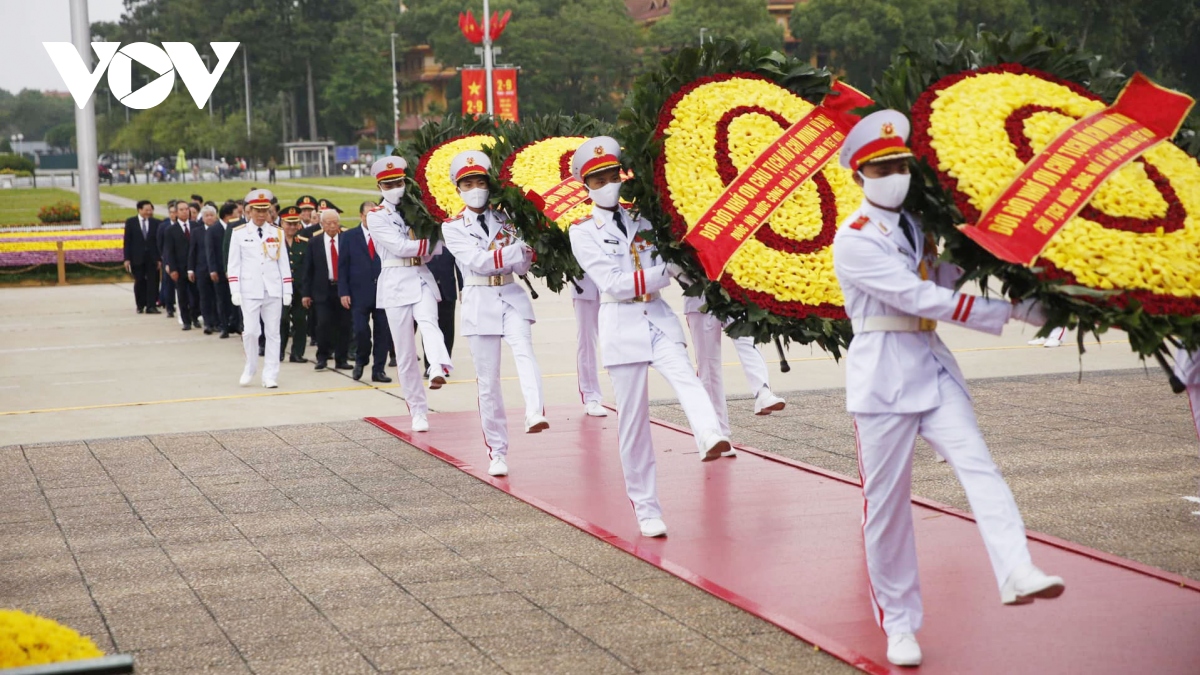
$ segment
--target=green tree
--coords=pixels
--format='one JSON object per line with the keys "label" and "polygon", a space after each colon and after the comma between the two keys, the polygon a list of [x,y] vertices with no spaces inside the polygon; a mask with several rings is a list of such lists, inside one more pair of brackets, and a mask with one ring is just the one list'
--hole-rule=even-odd
{"label": "green tree", "polygon": [[965,31],[975,31],[980,24],[995,32],[1028,28],[1032,19],[1028,0],[811,0],[794,6],[790,24],[793,34],[799,41],[798,53],[803,58],[815,57],[825,65],[844,73],[849,82],[860,88],[866,88],[883,73],[893,54],[903,45],[921,45]]}
{"label": "green tree", "polygon": [[[349,141],[368,119],[376,121],[383,137],[389,138],[392,116],[391,32],[395,32],[399,16],[395,0],[353,0],[353,15],[338,24],[330,49],[339,56],[332,64],[327,86],[323,90],[323,118],[331,136]],[[402,53],[403,43],[397,42],[398,59]]]}
{"label": "green tree", "polygon": [[768,12],[767,3],[762,0],[676,0],[671,5],[671,12],[652,27],[650,34],[652,44],[663,47],[692,46],[698,44],[701,29],[705,30],[705,36],[727,37],[739,40],[752,39],[767,47],[782,48],[784,32],[782,28]]}
{"label": "green tree", "polygon": [[74,147],[75,143],[75,128],[74,121],[57,125],[48,130],[45,136],[45,141],[49,146],[62,149],[68,149]]}

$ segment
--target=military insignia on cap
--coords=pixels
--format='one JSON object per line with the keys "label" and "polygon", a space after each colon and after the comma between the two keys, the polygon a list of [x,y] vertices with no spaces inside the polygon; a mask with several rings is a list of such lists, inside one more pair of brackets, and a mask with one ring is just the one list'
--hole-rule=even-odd
{"label": "military insignia on cap", "polygon": [[260,192],[257,196],[258,199],[267,199],[267,198],[265,194],[266,193]]}
{"label": "military insignia on cap", "polygon": [[466,165],[469,166],[473,166],[477,163],[476,162],[475,158],[472,156],[468,156],[466,159]]}
{"label": "military insignia on cap", "polygon": [[594,148],[593,153],[596,157],[602,157],[605,153],[605,149],[600,145],[598,145]]}
{"label": "military insignia on cap", "polygon": [[393,162],[389,162],[386,164],[386,168],[388,169],[392,169],[394,168],[394,164]]}
{"label": "military insignia on cap", "polygon": [[890,138],[895,137],[895,128],[893,123],[887,122],[882,125],[880,134],[882,138]]}

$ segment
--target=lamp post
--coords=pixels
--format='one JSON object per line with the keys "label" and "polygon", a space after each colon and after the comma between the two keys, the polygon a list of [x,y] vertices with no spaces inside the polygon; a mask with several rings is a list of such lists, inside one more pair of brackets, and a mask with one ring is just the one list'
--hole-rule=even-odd
{"label": "lamp post", "polygon": [[486,110],[489,117],[494,117],[493,86],[493,59],[492,40],[490,26],[490,19],[489,0],[483,0],[483,27],[484,31],[483,42],[486,89]]}
{"label": "lamp post", "polygon": [[[98,151],[94,99],[92,95],[83,107],[75,109],[76,135],[79,178],[80,213],[82,226],[86,228],[99,228],[101,223],[99,191]],[[90,72],[93,68],[91,41],[91,26],[89,21],[87,0],[70,0],[70,18],[72,41],[81,58],[86,69]]]}
{"label": "lamp post", "polygon": [[705,34],[709,29],[703,27],[699,29],[699,39],[700,47],[703,48]]}
{"label": "lamp post", "polygon": [[22,155],[21,147],[24,137],[22,133],[17,133],[10,136],[10,140],[16,147],[16,151],[18,156]]}
{"label": "lamp post", "polygon": [[[209,97],[208,105],[210,120],[210,126],[213,118],[213,98],[215,98],[215,87],[213,92]],[[200,56],[205,64],[205,68],[211,72],[209,65],[210,56],[206,54]],[[210,158],[215,164],[215,147],[210,146]]]}
{"label": "lamp post", "polygon": [[393,135],[394,147],[398,147],[400,143],[399,135],[400,129],[400,114],[398,88],[398,82],[396,58],[396,43],[397,33],[391,33],[391,61],[393,92],[393,102],[394,124]]}

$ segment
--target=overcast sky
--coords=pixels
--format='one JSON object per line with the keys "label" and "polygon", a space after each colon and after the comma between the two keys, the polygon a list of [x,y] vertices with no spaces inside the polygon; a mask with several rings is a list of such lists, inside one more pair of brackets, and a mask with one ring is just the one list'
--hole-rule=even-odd
{"label": "overcast sky", "polygon": [[[0,87],[14,93],[26,88],[31,89],[66,91],[67,87],[59,75],[42,44],[43,42],[70,41],[69,0],[0,0]],[[123,0],[88,0],[90,22],[118,20],[123,10]]]}

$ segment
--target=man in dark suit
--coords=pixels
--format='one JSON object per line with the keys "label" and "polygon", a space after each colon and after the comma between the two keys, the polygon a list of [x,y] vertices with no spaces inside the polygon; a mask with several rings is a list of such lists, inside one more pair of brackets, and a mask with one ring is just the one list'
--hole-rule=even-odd
{"label": "man in dark suit", "polygon": [[217,320],[221,332],[220,338],[227,339],[234,324],[234,307],[231,302],[231,295],[225,270],[226,260],[222,256],[222,244],[229,221],[233,220],[234,202],[227,202],[218,209],[218,217],[216,226],[205,230],[205,253],[209,269],[210,279],[214,287]]}
{"label": "man in dark suit", "polygon": [[305,256],[305,295],[302,300],[304,307],[315,307],[316,314],[318,343],[315,370],[324,370],[331,353],[335,359],[335,367],[340,370],[350,370],[354,368],[347,362],[352,322],[350,311],[341,304],[338,286],[338,260],[342,246],[340,220],[336,211],[328,210],[321,217],[322,232],[309,240]]}
{"label": "man in dark suit", "polygon": [[217,330],[219,323],[217,309],[217,286],[212,277],[207,250],[210,231],[221,229],[218,219],[217,209],[210,205],[204,205],[200,211],[200,217],[204,230],[195,230],[190,240],[188,271],[189,280],[195,285],[199,298],[199,312],[203,320],[205,334],[210,335]]}
{"label": "man in dark suit", "polygon": [[189,219],[189,203],[179,202],[177,206],[177,222],[168,228],[165,238],[164,263],[170,269],[170,276],[176,287],[176,296],[184,331],[201,327],[198,314],[199,300],[195,285],[188,278],[188,262],[192,236],[199,237],[203,234],[198,225]]}
{"label": "man in dark suit", "polygon": [[[455,308],[461,283],[461,275],[453,255],[448,249],[444,248],[441,252],[433,257],[426,266],[433,275],[438,286],[441,299],[438,303],[438,325],[444,337],[447,354],[451,354],[454,341],[455,325]],[[427,358],[425,364],[425,372],[430,367]]]}
{"label": "man in dark suit", "polygon": [[377,254],[367,226],[364,222],[357,227],[349,230],[339,238],[342,242],[339,260],[339,295],[342,306],[349,309],[352,315],[354,338],[357,344],[353,379],[359,380],[372,355],[372,324],[374,331],[374,357],[372,367],[372,382],[392,382],[385,372],[391,338],[385,309],[376,308],[376,295],[378,278],[381,270],[381,258]]}
{"label": "man in dark suit", "polygon": [[160,260],[162,265],[162,273],[159,298],[159,304],[165,308],[168,318],[175,318],[175,284],[170,274],[170,270],[167,259],[166,234],[176,223],[178,200],[169,200],[168,205],[168,220],[160,224],[156,237],[156,243]]}
{"label": "man in dark suit", "polygon": [[161,222],[153,217],[154,208],[149,200],[142,200],[137,203],[138,214],[126,220],[123,245],[125,270],[133,276],[135,301],[138,313],[157,313],[156,300],[158,293],[160,258],[157,243],[157,233]]}
{"label": "man in dark suit", "polygon": [[[224,225],[225,231],[222,238],[221,259],[221,268],[223,272],[227,271],[230,244],[233,230],[239,226],[247,223],[242,210],[242,204],[237,202],[234,209],[231,213],[233,220],[225,219]],[[230,332],[241,335],[244,327],[241,308],[234,306],[231,316]]]}

